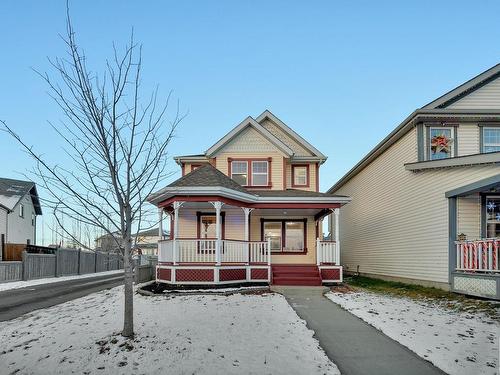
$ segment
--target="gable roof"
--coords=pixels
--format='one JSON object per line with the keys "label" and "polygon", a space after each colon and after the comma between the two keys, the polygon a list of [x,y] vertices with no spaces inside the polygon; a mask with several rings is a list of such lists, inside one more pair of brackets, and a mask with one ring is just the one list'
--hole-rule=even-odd
{"label": "gable roof", "polygon": [[39,198],[37,192],[35,183],[30,181],[19,180],[4,178],[0,178],[0,204],[9,210],[12,211],[19,202],[25,195],[29,193],[37,215],[41,215],[42,213]]}
{"label": "gable roof", "polygon": [[289,157],[293,155],[293,150],[262,126],[250,116],[249,116],[239,124],[207,150],[204,154],[208,157],[212,156],[223,147],[226,145],[248,127],[252,127],[278,148]]}
{"label": "gable roof", "polygon": [[446,108],[446,106],[474,91],[495,79],[499,77],[500,69],[500,64],[498,64],[475,77],[421,108],[414,111],[407,117],[393,130],[329,189],[326,193],[333,193],[362,170],[387,149],[401,138],[409,131],[413,128],[418,121],[425,121],[434,118],[441,118],[445,121],[466,119],[466,120],[498,121],[500,118],[500,111],[496,109],[462,109]]}
{"label": "gable roof", "polygon": [[310,153],[319,158],[325,160],[328,158],[318,150],[292,129],[288,126],[272,113],[266,109],[263,113],[259,115],[256,119],[257,123],[262,123],[265,119],[269,119],[274,123],[282,130],[290,136],[297,142],[307,149]]}
{"label": "gable roof", "polygon": [[476,90],[495,79],[500,77],[500,63],[489,69],[451,90],[433,101],[422,107],[422,109],[431,109],[444,108]]}

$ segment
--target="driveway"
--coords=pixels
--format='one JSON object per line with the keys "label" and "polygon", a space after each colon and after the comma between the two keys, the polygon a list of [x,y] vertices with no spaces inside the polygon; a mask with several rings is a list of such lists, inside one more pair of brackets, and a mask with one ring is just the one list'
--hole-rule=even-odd
{"label": "driveway", "polygon": [[289,303],[299,316],[306,321],[308,326],[315,331],[315,335],[328,356],[338,367],[343,375],[386,375],[390,374],[423,375],[432,374],[441,375],[445,373],[403,346],[340,307],[323,296],[325,287],[273,287],[274,291],[283,294]]}
{"label": "driveway", "polygon": [[113,275],[100,276],[92,277],[32,286],[0,292],[0,321],[10,320],[32,311],[45,308],[71,300],[105,289],[111,288],[119,285],[123,283],[123,275],[111,274]]}

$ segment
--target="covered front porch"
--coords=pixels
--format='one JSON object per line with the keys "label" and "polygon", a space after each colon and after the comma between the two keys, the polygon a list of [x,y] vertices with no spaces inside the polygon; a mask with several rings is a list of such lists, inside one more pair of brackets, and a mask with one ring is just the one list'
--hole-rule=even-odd
{"label": "covered front porch", "polygon": [[[341,214],[339,208],[311,207],[296,208],[292,205],[264,207],[248,207],[244,204],[221,198],[212,200],[201,197],[175,197],[164,202],[159,209],[160,228],[163,228],[166,219],[170,222],[171,236],[159,241],[157,281],[174,284],[223,284],[249,282],[273,283],[273,265],[280,265],[278,272],[286,271],[287,280],[304,281],[311,281],[304,276],[305,270],[302,266],[313,266],[317,274],[316,281],[325,282],[341,282],[342,275],[340,263],[340,243],[335,241],[326,241],[322,239],[322,219],[333,211],[337,216]],[[287,269],[287,265],[295,266]]]}
{"label": "covered front porch", "polygon": [[500,174],[457,189],[447,192],[446,196],[449,200],[450,249],[449,254],[451,287],[453,291],[466,294],[489,298],[500,299],[500,263],[499,259],[500,243]]}

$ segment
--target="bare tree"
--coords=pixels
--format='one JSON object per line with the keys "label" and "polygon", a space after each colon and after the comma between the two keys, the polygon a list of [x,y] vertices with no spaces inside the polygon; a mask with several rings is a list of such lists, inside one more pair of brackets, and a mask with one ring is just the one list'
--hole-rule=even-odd
{"label": "bare tree", "polygon": [[158,88],[144,99],[140,96],[141,70],[141,46],[134,42],[133,32],[128,45],[121,54],[113,44],[113,58],[106,61],[104,71],[100,76],[88,68],[85,53],[78,47],[68,10],[66,34],[63,39],[67,47],[68,56],[49,61],[54,71],[53,77],[46,73],[37,72],[50,87],[50,94],[65,115],[59,125],[50,124],[64,143],[64,162],[52,163],[36,151],[3,121],[3,127],[37,163],[33,172],[47,195],[45,202],[53,211],[59,227],[66,235],[77,241],[70,226],[65,228],[62,218],[66,217],[93,228],[115,238],[124,262],[124,322],[122,336],[133,337],[133,295],[132,230],[140,231],[145,219],[144,203],[146,198],[169,174],[167,170],[167,149],[177,126],[182,119],[178,103],[170,120],[166,119],[170,93],[164,102],[158,100]]}

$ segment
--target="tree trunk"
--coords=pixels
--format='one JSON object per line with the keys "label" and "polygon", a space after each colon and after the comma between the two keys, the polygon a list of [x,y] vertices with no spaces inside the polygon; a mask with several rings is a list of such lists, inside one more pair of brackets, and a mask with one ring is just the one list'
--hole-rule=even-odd
{"label": "tree trunk", "polygon": [[124,312],[124,324],[122,334],[125,337],[133,337],[134,333],[133,301],[133,273],[131,251],[131,243],[130,228],[127,232],[126,238],[124,242]]}

